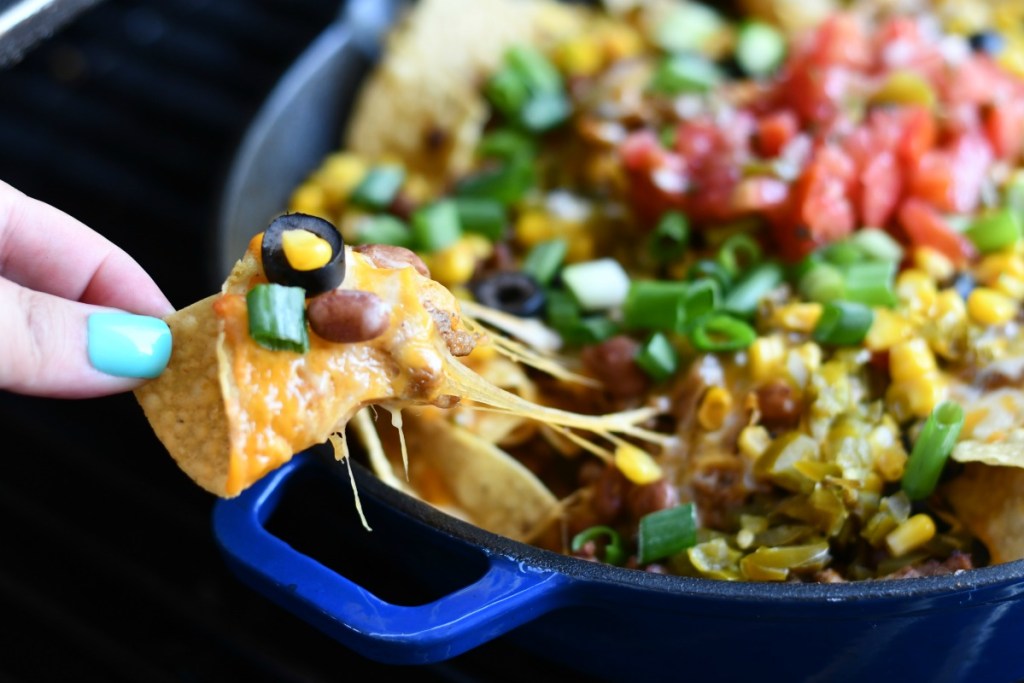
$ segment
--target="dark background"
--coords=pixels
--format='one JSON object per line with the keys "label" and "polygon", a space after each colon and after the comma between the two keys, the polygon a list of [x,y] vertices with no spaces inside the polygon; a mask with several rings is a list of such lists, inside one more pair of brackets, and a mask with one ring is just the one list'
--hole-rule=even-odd
{"label": "dark background", "polygon": [[[324,681],[399,674],[406,680],[540,680],[554,671],[499,641],[441,666],[396,669],[360,658],[237,582],[226,570],[210,531],[212,498],[184,476],[161,447],[130,394],[79,402],[0,395],[0,681]],[[177,308],[208,295],[219,285],[208,271],[220,191],[237,144],[254,113],[287,66],[338,13],[338,2],[308,0],[109,0],[92,7],[39,43],[19,63],[0,69],[0,179],[69,213],[115,241],[147,269]]]}

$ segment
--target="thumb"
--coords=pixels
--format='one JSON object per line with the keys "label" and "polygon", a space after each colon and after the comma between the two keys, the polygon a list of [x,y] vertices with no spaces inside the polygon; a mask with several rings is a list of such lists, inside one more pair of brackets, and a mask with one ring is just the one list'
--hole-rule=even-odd
{"label": "thumb", "polygon": [[24,394],[68,398],[79,398],[105,395],[129,390],[141,384],[142,379],[156,377],[166,366],[171,350],[171,335],[166,323],[159,319],[71,301],[28,289],[0,277],[0,388]]}

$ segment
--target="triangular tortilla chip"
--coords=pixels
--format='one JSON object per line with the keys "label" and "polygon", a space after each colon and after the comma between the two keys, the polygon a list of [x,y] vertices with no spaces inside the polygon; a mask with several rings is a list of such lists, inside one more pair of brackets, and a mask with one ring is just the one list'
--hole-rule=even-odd
{"label": "triangular tortilla chip", "polygon": [[200,485],[219,496],[234,496],[303,449],[326,441],[331,434],[341,432],[360,408],[377,403],[395,411],[409,405],[444,403],[451,396],[472,400],[490,409],[601,434],[617,432],[657,442],[667,437],[636,427],[655,413],[652,408],[600,416],[586,416],[537,405],[492,385],[457,360],[450,352],[437,320],[441,318],[448,333],[466,331],[457,301],[451,293],[411,267],[385,268],[346,247],[347,271],[340,288],[374,292],[391,308],[391,321],[385,333],[373,340],[357,343],[331,343],[311,333],[309,352],[273,351],[259,346],[249,335],[245,294],[251,287],[264,281],[253,244],[236,266],[219,294],[169,317],[174,347],[166,373],[135,391],[156,433],[177,462]]}

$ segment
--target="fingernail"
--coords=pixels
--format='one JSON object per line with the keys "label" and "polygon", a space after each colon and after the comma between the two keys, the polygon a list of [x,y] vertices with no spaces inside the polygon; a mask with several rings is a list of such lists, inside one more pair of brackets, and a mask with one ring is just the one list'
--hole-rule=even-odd
{"label": "fingernail", "polygon": [[110,375],[135,378],[155,378],[163,371],[169,360],[172,346],[170,329],[165,322],[157,318],[120,312],[106,312],[91,314],[88,319],[88,356],[93,368]]}

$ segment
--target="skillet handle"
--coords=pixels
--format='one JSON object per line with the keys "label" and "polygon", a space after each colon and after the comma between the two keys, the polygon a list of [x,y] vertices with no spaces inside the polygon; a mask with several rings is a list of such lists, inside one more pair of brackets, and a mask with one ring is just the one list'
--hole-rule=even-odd
{"label": "skillet handle", "polygon": [[563,604],[568,580],[563,574],[526,567],[513,558],[494,553],[487,554],[488,570],[476,581],[433,602],[417,606],[401,606],[385,602],[361,586],[298,551],[266,530],[264,524],[278,503],[289,480],[302,468],[314,466],[308,454],[300,454],[235,498],[216,502],[213,517],[214,532],[231,570],[254,589],[365,657],[392,664],[425,664],[448,659],[495,638]]}

